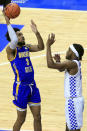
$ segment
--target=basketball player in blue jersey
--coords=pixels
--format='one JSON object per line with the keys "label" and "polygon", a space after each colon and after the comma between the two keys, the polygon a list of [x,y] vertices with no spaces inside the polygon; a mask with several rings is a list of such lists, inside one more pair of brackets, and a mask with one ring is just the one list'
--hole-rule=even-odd
{"label": "basketball player in blue jersey", "polygon": [[[60,71],[60,72],[65,71],[64,89],[64,90],[66,101],[65,107],[66,123],[66,131],[80,131],[82,126],[83,120],[83,115],[84,103],[84,99],[82,95],[82,80],[81,69],[81,65],[80,60],[82,60],[82,57],[84,53],[84,51],[83,47],[79,44],[72,44],[69,48],[66,54],[66,58],[67,60],[63,62],[60,61],[60,57],[57,53],[54,57],[54,60],[53,59],[51,53],[51,46],[55,41],[55,34],[50,34],[47,41],[47,64],[48,68],[56,69]],[[55,63],[54,61],[55,59],[56,61]]]}
{"label": "basketball player in blue jersey", "polygon": [[17,111],[17,119],[13,127],[13,131],[20,131],[20,130],[22,126],[25,121],[27,112],[27,105],[29,105],[29,106],[34,118],[34,131],[42,131],[41,120],[41,104],[40,106],[41,100],[39,90],[36,85],[36,83],[34,79],[34,71],[30,58],[29,53],[32,52],[37,52],[43,50],[44,50],[44,45],[43,40],[39,32],[38,32],[36,24],[31,20],[31,28],[34,33],[36,36],[38,43],[37,45],[25,44],[25,39],[22,33],[19,29],[15,28],[13,29],[8,18],[8,16],[7,18],[3,12],[7,25],[8,31],[6,35],[7,40],[11,42],[10,43],[7,47],[6,49],[7,55],[7,57],[11,64],[13,71],[15,75],[15,80],[13,86],[13,94],[14,98],[13,102],[16,107]]}

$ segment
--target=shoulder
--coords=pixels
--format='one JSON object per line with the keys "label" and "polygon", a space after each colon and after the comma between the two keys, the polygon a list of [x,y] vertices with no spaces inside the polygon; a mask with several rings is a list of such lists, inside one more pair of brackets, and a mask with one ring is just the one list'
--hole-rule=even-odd
{"label": "shoulder", "polygon": [[7,55],[7,59],[10,61],[14,59],[17,53],[17,49],[12,50],[14,49],[12,49],[8,46],[7,45],[6,51]]}
{"label": "shoulder", "polygon": [[80,62],[81,61],[75,60],[72,61],[78,65]]}
{"label": "shoulder", "polygon": [[76,65],[76,62],[73,60],[67,60],[62,63],[65,63],[65,65]]}
{"label": "shoulder", "polygon": [[15,49],[11,49],[8,45],[6,48],[7,55],[8,54],[14,54],[12,53],[16,52],[16,47]]}
{"label": "shoulder", "polygon": [[75,68],[73,69],[77,68],[77,63],[75,61],[71,60],[66,60],[66,61],[62,63],[65,64],[66,68],[67,69],[72,69]]}
{"label": "shoulder", "polygon": [[75,61],[77,60],[71,60],[73,61],[68,61],[67,66],[67,70],[70,75],[76,75],[76,74],[78,71],[78,64],[76,63],[79,63]]}

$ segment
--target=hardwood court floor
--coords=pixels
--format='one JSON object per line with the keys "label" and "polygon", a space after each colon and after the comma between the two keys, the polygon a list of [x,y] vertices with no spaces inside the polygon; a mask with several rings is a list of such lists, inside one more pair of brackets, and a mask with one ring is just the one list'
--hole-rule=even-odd
{"label": "hardwood court floor", "polygon": [[[11,20],[12,25],[13,24],[23,24],[25,25],[21,32],[23,32],[26,39],[26,44],[30,43],[34,44],[37,43],[36,37],[35,36],[31,30],[30,25],[30,20],[32,19],[36,22],[38,29],[40,32],[43,38],[45,44],[46,46],[46,42],[48,35],[48,34],[52,32],[56,34],[56,41],[54,45],[52,47],[52,52],[61,52],[61,56],[63,61],[65,58],[64,50],[65,51],[67,50],[69,45],[75,42],[76,43],[80,43],[84,46],[85,50],[85,54],[83,58],[82,64],[83,84],[83,95],[85,99],[85,102],[83,126],[82,131],[86,131],[87,127],[87,56],[87,50],[86,52],[87,44],[87,12],[75,11],[52,10],[28,9],[24,9],[24,7],[21,11],[21,14],[17,19]],[[37,85],[40,90],[41,95],[42,99],[42,117],[43,131],[64,131],[65,129],[65,114],[64,110],[65,108],[64,87],[64,73],[60,73],[56,70],[48,69],[47,66],[46,61],[46,57],[41,55],[47,54],[45,49],[44,51],[36,53],[31,53],[32,61],[35,71],[35,78]],[[12,102],[13,97],[12,96],[12,85],[14,80],[14,76],[9,64],[4,65],[4,62],[8,62],[6,56],[5,49],[4,51],[0,53],[0,128],[7,128],[12,129],[13,124],[16,119],[16,109]],[[33,130],[33,119],[29,109],[28,108],[28,112],[25,124],[23,125],[22,129],[27,130]],[[0,23],[5,23],[4,19],[0,11]],[[35,57],[39,55],[41,57]]]}

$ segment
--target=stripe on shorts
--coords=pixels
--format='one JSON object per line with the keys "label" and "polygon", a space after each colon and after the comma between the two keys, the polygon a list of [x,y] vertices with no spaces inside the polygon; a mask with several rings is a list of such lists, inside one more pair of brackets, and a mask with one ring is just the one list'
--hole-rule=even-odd
{"label": "stripe on shorts", "polygon": [[69,117],[71,130],[76,130],[78,126],[76,116],[74,104],[73,98],[72,98],[68,100],[68,105]]}

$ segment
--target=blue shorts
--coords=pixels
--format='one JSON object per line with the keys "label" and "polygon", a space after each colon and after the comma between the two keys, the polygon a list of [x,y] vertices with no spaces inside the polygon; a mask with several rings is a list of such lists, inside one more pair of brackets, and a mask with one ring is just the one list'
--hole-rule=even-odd
{"label": "blue shorts", "polygon": [[26,109],[27,108],[27,104],[32,104],[30,103],[35,104],[36,104],[36,105],[40,103],[41,101],[39,90],[36,86],[35,80],[33,83],[29,84],[26,83],[24,86],[23,84],[14,82],[13,89],[13,95],[15,99],[13,101],[14,104],[18,107],[22,109]]}

